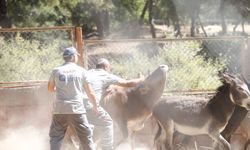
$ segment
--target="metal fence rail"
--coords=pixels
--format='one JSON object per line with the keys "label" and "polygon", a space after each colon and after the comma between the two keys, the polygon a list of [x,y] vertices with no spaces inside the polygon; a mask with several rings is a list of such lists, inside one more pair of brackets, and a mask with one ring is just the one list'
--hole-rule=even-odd
{"label": "metal fence rail", "polygon": [[72,43],[73,43],[74,39],[74,30],[75,28],[71,26],[63,26],[61,27],[44,27],[24,28],[8,28],[0,29],[0,38],[1,44],[8,41],[9,42],[13,40],[17,37],[19,36],[29,41],[35,41],[33,40],[39,41],[40,44],[47,44],[52,42],[56,39],[64,40],[64,42],[66,41]]}

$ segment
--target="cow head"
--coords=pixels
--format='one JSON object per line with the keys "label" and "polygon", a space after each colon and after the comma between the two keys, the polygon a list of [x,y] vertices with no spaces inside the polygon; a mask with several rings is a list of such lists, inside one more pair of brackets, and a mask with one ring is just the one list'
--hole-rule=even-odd
{"label": "cow head", "polygon": [[152,108],[152,107],[157,100],[162,96],[165,86],[166,81],[166,77],[168,69],[168,66],[166,65],[161,65],[153,72],[141,83],[137,86],[135,90],[136,90],[137,96],[141,98],[145,103],[148,107]]}

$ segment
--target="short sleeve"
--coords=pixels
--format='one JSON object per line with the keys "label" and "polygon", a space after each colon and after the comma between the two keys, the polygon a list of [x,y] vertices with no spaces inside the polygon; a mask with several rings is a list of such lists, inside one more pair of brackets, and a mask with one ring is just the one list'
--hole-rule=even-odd
{"label": "short sleeve", "polygon": [[113,74],[109,74],[107,78],[107,84],[114,84],[118,83],[118,82],[123,80],[123,79]]}
{"label": "short sleeve", "polygon": [[90,83],[87,81],[88,71],[86,69],[82,68],[82,76],[83,82],[85,82]]}

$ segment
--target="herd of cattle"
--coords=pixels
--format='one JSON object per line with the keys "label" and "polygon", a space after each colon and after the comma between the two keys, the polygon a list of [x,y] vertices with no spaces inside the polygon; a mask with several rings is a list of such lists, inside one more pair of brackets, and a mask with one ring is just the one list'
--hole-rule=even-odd
{"label": "herd of cattle", "polygon": [[[140,83],[135,87],[129,88],[125,88],[113,85],[103,95],[101,104],[111,116],[122,135],[122,139],[118,141],[120,134],[114,134],[117,146],[119,150],[119,145],[129,138],[133,149],[138,146],[133,142],[139,140],[131,138],[138,138],[138,133],[144,134],[142,138],[147,138],[145,145],[150,145],[150,149],[163,150],[169,150],[176,149],[180,150],[189,149],[203,150],[214,149],[233,149],[238,150],[250,148],[250,118],[250,114],[247,115],[238,128],[237,133],[241,132],[244,141],[240,141],[241,149],[235,149],[232,143],[231,145],[219,134],[227,125],[227,123],[233,113],[236,105],[248,109],[250,108],[250,93],[246,83],[239,79],[231,75],[223,73],[219,75],[222,84],[211,98],[201,98],[193,96],[175,96],[177,95],[167,96],[163,95],[166,84],[168,68],[166,65],[161,65],[156,70],[146,77],[144,81]],[[0,92],[1,105],[5,106],[1,109],[0,118],[3,127],[14,126],[20,125],[23,121],[23,117],[18,117],[20,113],[27,118],[37,115],[38,122],[43,120],[43,123],[35,123],[37,124],[47,126],[49,119],[48,105],[50,105],[46,99],[51,100],[52,95],[48,95],[45,87],[31,90],[29,89],[22,89],[18,90],[12,89],[2,89]],[[195,146],[194,142],[204,144],[203,135],[207,135],[211,138],[206,137],[206,146]],[[18,119],[16,121],[8,120],[14,116]],[[217,144],[212,147],[212,139]],[[151,130],[149,134],[145,135],[149,128]],[[153,122],[153,126],[148,127],[149,123]],[[32,105],[32,116],[29,109]],[[37,109],[37,114],[35,113]],[[42,106],[42,115],[41,113]],[[144,127],[145,122],[146,126]]]}
{"label": "herd of cattle", "polygon": [[[154,140],[154,147],[158,150],[164,150],[181,149],[173,144],[173,140],[174,142],[177,134],[189,137],[204,134],[208,135],[214,141],[215,145],[212,149],[231,149],[230,145],[220,134],[225,127],[233,112],[236,105],[244,107],[248,110],[250,109],[250,93],[246,83],[239,79],[231,75],[223,73],[220,74],[220,79],[222,82],[222,86],[218,87],[216,94],[211,99],[177,96],[162,96],[165,87],[167,76],[168,66],[164,65],[161,65],[142,82],[138,84],[138,86],[131,88],[127,88],[119,87],[114,85],[109,88],[108,92],[104,93],[103,98],[102,105],[107,111],[111,115],[112,119],[116,122],[123,136],[123,140],[120,143],[125,139],[130,139],[133,134],[144,127],[144,123],[152,116],[158,125],[159,127]],[[241,131],[245,132],[246,139],[248,139],[250,135],[250,118],[247,116],[241,125]],[[185,144],[181,147],[185,149]],[[132,148],[134,147],[133,143],[129,143],[132,144]],[[244,149],[248,149],[246,145]],[[250,143],[250,140],[246,143]]]}

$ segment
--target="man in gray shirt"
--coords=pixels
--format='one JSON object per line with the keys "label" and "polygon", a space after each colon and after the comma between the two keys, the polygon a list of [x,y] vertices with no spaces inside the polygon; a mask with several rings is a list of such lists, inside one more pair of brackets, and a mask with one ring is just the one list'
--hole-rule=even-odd
{"label": "man in gray shirt", "polygon": [[54,68],[48,82],[48,91],[52,92],[55,91],[56,93],[56,98],[53,104],[52,117],[52,121],[49,133],[50,139],[50,150],[60,150],[61,144],[68,126],[75,131],[77,135],[80,140],[80,145],[85,150],[95,150],[92,138],[92,132],[87,119],[86,115],[86,111],[82,100],[83,98],[83,90],[86,93],[88,98],[91,102],[93,106],[92,110],[94,115],[98,113],[96,102],[96,98],[91,88],[87,82],[86,77],[87,71],[81,67],[76,64],[78,60],[78,53],[74,47],[70,47],[65,49],[63,56],[65,63],[58,67]]}
{"label": "man in gray shirt", "polygon": [[144,79],[142,78],[127,80],[123,79],[115,75],[108,72],[110,68],[110,64],[108,60],[103,58],[99,59],[98,59],[96,66],[96,69],[92,69],[88,71],[88,74],[87,79],[93,89],[97,99],[97,104],[98,114],[94,113],[93,114],[92,108],[93,110],[93,105],[90,104],[87,99],[87,96],[84,97],[84,101],[87,113],[87,117],[90,123],[94,125],[94,129],[101,131],[100,134],[100,140],[101,138],[100,145],[102,149],[103,150],[112,150],[113,148],[113,122],[111,118],[107,112],[100,106],[99,102],[100,102],[103,90],[107,88],[109,85],[114,84],[125,87],[132,87],[136,85]]}

